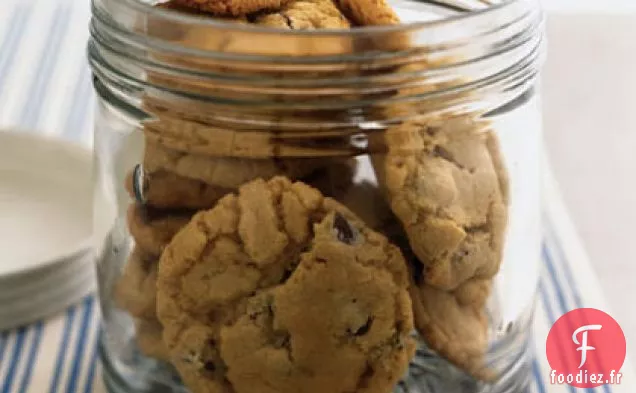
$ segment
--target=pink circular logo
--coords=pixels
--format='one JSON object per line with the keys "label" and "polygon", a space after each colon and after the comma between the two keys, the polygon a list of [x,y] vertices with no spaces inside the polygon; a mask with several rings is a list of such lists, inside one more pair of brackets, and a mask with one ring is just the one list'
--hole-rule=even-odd
{"label": "pink circular logo", "polygon": [[553,384],[567,384],[574,387],[585,388],[597,387],[606,384],[621,384],[620,372],[626,356],[626,340],[623,332],[617,321],[605,312],[590,308],[583,308],[570,311],[558,319],[549,331],[546,343],[546,350],[547,358],[551,368],[550,379]]}

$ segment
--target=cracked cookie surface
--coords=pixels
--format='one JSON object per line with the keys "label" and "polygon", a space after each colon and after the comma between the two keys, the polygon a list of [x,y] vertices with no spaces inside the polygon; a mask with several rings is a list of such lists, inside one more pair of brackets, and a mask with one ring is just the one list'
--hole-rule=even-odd
{"label": "cracked cookie surface", "polygon": [[258,25],[295,30],[320,29],[346,29],[350,27],[350,23],[331,0],[296,0],[288,3],[275,12],[255,17],[253,22]]}
{"label": "cracked cookie surface", "polygon": [[443,290],[453,290],[470,279],[491,278],[497,273],[501,262],[507,216],[507,182],[500,174],[505,168],[497,168],[499,155],[493,133],[468,116],[440,117],[410,121],[387,131],[385,139],[389,152],[376,163],[376,169],[387,191],[392,210],[403,224],[413,251],[424,266],[424,283]]}
{"label": "cracked cookie surface", "polygon": [[508,181],[494,133],[471,116],[455,115],[446,117],[438,116],[408,121],[387,131],[384,138],[389,152],[374,159],[374,165],[379,178],[387,193],[392,210],[401,222],[408,239],[410,252],[415,254],[410,260],[415,279],[411,292],[417,329],[428,345],[439,354],[478,379],[489,380],[493,377],[492,371],[485,369],[484,358],[488,344],[488,323],[485,309],[494,277],[498,272],[501,261],[507,217]]}
{"label": "cracked cookie surface", "polygon": [[409,335],[413,327],[411,303],[408,293],[408,272],[401,252],[381,235],[371,230],[343,206],[303,183],[291,183],[287,178],[277,177],[267,182],[256,180],[241,187],[238,193],[223,197],[213,209],[198,213],[173,239],[161,257],[158,284],[158,316],[164,327],[164,341],[170,350],[171,358],[187,386],[194,392],[358,392],[387,392],[403,374],[414,351],[414,344]]}

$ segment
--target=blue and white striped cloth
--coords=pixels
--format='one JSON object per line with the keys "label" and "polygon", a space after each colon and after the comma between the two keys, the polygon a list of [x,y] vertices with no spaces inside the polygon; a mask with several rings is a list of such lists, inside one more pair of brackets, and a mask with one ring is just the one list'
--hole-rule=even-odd
{"label": "blue and white striped cloth", "polygon": [[3,0],[0,10],[0,125],[40,130],[46,133],[58,135],[88,144],[92,141],[90,122],[94,99],[89,72],[85,58],[90,6],[88,0],[29,0],[25,1]]}
{"label": "blue and white striped cloth", "polygon": [[[88,145],[92,144],[91,124],[95,99],[85,58],[89,9],[88,0],[1,0],[0,17],[0,127],[10,126],[59,136]],[[99,309],[94,297],[90,296],[59,315],[22,328],[0,333],[0,393],[26,392],[35,393],[104,393],[99,364],[96,360],[96,342],[99,326]],[[551,385],[548,378],[549,368],[545,354],[545,341],[549,329],[555,320],[569,310],[585,306],[599,308],[609,313],[594,273],[564,209],[550,174],[545,178],[545,236],[540,294],[535,321],[536,358],[533,363],[534,381],[528,393],[554,393],[584,390],[588,393],[636,393],[636,381],[628,360],[623,367],[623,381],[621,385],[605,386],[594,389],[578,389],[563,385]]]}

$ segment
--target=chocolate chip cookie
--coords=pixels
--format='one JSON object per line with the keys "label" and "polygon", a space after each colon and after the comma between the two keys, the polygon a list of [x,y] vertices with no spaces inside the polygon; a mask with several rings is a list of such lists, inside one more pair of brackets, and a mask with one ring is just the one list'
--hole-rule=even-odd
{"label": "chocolate chip cookie", "polygon": [[313,158],[289,160],[274,157],[262,159],[249,159],[233,157],[220,157],[198,154],[193,154],[175,150],[148,141],[145,148],[143,167],[151,173],[163,171],[170,172],[186,178],[201,181],[213,186],[228,189],[236,189],[242,184],[258,178],[268,179],[277,175],[284,175],[293,179],[297,179],[310,173],[324,165],[325,159]]}
{"label": "chocolate chip cookie", "polygon": [[213,0],[172,0],[172,3],[179,5],[186,8],[190,8],[220,16],[240,16],[271,9],[274,10],[279,9],[290,0],[227,0],[223,1]]}
{"label": "chocolate chip cookie", "polygon": [[278,8],[276,12],[261,15],[254,18],[254,23],[258,25],[272,27],[294,30],[321,29],[346,29],[350,27],[350,22],[336,6],[332,0],[294,0],[289,2],[282,7]]}
{"label": "chocolate chip cookie", "polygon": [[407,122],[386,131],[388,153],[375,161],[376,170],[385,188],[393,211],[403,224],[413,252],[424,265],[424,283],[442,290],[454,290],[468,280],[492,278],[498,271],[501,261],[507,217],[507,184],[501,164],[494,134],[483,124],[469,116],[437,116]]}
{"label": "chocolate chip cookie", "polygon": [[383,236],[371,230],[345,207],[305,184],[276,177],[268,181],[255,180],[240,187],[238,193],[223,197],[213,209],[200,212],[173,238],[161,257],[158,278],[158,317],[164,327],[164,340],[170,352],[171,359],[188,387],[195,393],[204,392],[384,392],[389,391],[405,371],[414,352],[414,344],[409,334],[413,328],[412,306],[408,292],[408,273],[402,253]]}
{"label": "chocolate chip cookie", "polygon": [[156,318],[156,284],[157,276],[158,258],[144,253],[136,246],[132,252],[125,267],[120,277],[115,286],[114,293],[114,298],[118,307],[128,312],[132,315],[139,318],[151,319]]}
{"label": "chocolate chip cookie", "polygon": [[413,285],[410,291],[414,307],[415,325],[429,347],[457,366],[478,379],[489,381],[495,377],[494,371],[487,369],[484,363],[484,358],[488,345],[488,320],[484,306],[491,290],[492,280],[471,280],[462,284],[454,291],[443,291],[427,285]]}

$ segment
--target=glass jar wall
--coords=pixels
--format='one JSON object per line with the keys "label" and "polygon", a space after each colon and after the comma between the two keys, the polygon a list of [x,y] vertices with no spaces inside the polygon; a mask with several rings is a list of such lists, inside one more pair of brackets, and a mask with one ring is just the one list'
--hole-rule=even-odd
{"label": "glass jar wall", "polygon": [[529,382],[530,329],[540,261],[539,195],[541,120],[535,83],[542,55],[542,18],[534,0],[513,0],[484,9],[464,1],[467,10],[409,2],[394,3],[399,15],[412,22],[394,26],[359,27],[351,29],[286,31],[258,25],[227,23],[130,0],[94,0],[89,56],[99,101],[95,126],[96,184],[107,198],[96,202],[96,227],[110,226],[110,236],[98,251],[99,292],[103,318],[101,350],[106,382],[111,392],[431,392],[518,392]]}

